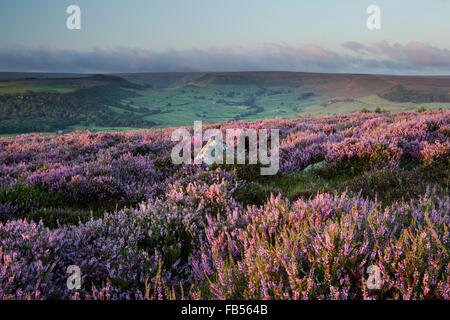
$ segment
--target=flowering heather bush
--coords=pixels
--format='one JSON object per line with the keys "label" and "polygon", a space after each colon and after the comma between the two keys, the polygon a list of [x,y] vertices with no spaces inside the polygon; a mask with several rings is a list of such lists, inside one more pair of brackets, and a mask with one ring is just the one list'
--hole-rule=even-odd
{"label": "flowering heather bush", "polygon": [[[137,202],[150,198],[164,191],[159,188],[162,181],[178,170],[169,165],[168,161],[173,144],[170,140],[171,129],[105,133],[75,133],[60,136],[24,135],[12,138],[0,138],[0,189],[10,188],[15,184],[36,185],[53,192],[61,192],[74,201],[100,200],[113,198],[118,202]],[[380,165],[398,166],[404,158],[428,162],[435,158],[447,158],[449,146],[450,111],[432,111],[422,113],[376,114],[361,114],[326,117],[270,120],[251,122],[234,122],[205,126],[205,130],[209,128],[218,128],[223,131],[229,128],[255,129],[266,128],[276,128],[280,130],[280,167],[282,171],[298,171],[313,163],[326,159],[330,166],[340,166],[359,161],[368,162],[375,162]]]}
{"label": "flowering heather bush", "polygon": [[[155,166],[155,160],[165,156],[170,152],[170,143],[163,133],[151,132],[145,135],[138,132],[132,133],[103,133],[73,134],[53,137],[34,135],[26,135],[13,138],[3,138],[0,143],[0,199],[10,200],[7,194],[21,186],[31,189],[60,194],[66,203],[82,204],[107,202],[113,205],[117,203],[121,206],[135,204],[165,192],[164,173]],[[25,206],[29,210],[35,210],[40,207],[61,205],[57,203],[44,204],[36,198],[36,203]],[[18,206],[24,207],[21,203],[11,203]]]}
{"label": "flowering heather bush", "polygon": [[443,143],[438,142],[440,141],[436,141],[435,144],[430,144],[426,141],[422,143],[422,148],[421,155],[423,160],[426,164],[430,164],[434,162],[441,161],[448,164],[450,157],[450,144],[448,140]]}
{"label": "flowering heather bush", "polygon": [[[291,129],[286,139],[281,142],[280,158],[280,168],[284,171],[300,170],[312,163],[320,161],[325,158],[331,167],[350,166],[362,162],[367,165],[374,164],[380,166],[398,167],[403,159],[415,159],[422,163],[425,159],[421,149],[429,145],[440,150],[435,152],[442,154],[445,158],[448,154],[448,128],[450,119],[448,110],[441,112],[429,112],[421,114],[409,113],[374,115],[363,114],[316,118],[305,120],[293,120],[299,130],[295,131]],[[309,127],[304,127],[307,122]]]}
{"label": "flowering heather bush", "polygon": [[[389,298],[398,299],[449,298],[450,286],[448,275],[450,270],[449,257],[449,198],[441,199],[424,196],[417,204],[407,203],[395,203],[385,209],[378,203],[357,197],[353,198],[342,195],[317,194],[312,200],[301,200],[291,203],[279,197],[272,197],[266,205],[261,207],[249,207],[243,214],[210,220],[207,232],[208,240],[201,262],[203,267],[196,269],[198,279],[210,279],[211,292],[216,299],[354,299],[360,298],[369,299]],[[381,269],[383,282],[381,290],[369,290],[365,283],[367,267],[374,264]],[[222,228],[223,224],[233,227]]]}
{"label": "flowering heather bush", "polygon": [[[253,174],[247,174],[226,167],[178,166],[170,162],[172,129],[103,133],[74,133],[59,136],[25,135],[0,139],[0,299],[114,299],[221,298],[256,299],[450,299],[449,231],[449,197],[444,193],[424,192],[422,186],[407,188],[413,177],[438,177],[439,183],[448,177],[450,111],[428,111],[423,113],[359,114],[328,117],[266,120],[209,125],[204,128],[280,129],[280,174],[273,179],[302,175],[302,183],[315,183],[316,175],[298,172],[314,163],[326,161],[324,173],[340,175],[357,168],[363,172],[358,176],[350,175],[347,187],[353,194],[320,192],[310,198],[272,196],[260,206],[245,206],[235,198],[236,192],[252,186]],[[366,285],[367,267],[377,265],[382,273],[383,284],[380,290],[369,290]],[[71,265],[79,265],[82,275],[82,289],[68,290],[66,268]],[[387,198],[392,185],[396,187],[395,195],[415,199],[410,201],[378,201],[376,192],[384,185]],[[58,219],[45,216],[63,212],[85,218],[50,223]],[[374,195],[366,190],[358,196],[359,189],[373,189]],[[400,171],[407,167],[420,168],[409,171]]]}
{"label": "flowering heather bush", "polygon": [[[449,198],[441,199],[426,195],[416,203],[395,203],[384,209],[379,203],[355,197],[320,194],[310,200],[301,200],[291,203],[279,197],[273,197],[263,206],[243,209],[226,194],[226,183],[208,187],[189,184],[186,190],[174,188],[165,201],[158,200],[144,204],[138,209],[124,210],[78,226],[66,226],[52,231],[42,225],[20,220],[0,224],[1,270],[0,298],[92,298],[96,290],[106,290],[109,298],[143,299],[147,297],[146,288],[157,286],[159,280],[170,286],[193,284],[202,288],[204,297],[221,299],[226,298],[334,299],[363,298],[367,299],[390,298],[398,299],[449,298],[450,290],[449,275]],[[82,272],[83,287],[75,294],[65,287],[65,267],[73,264],[80,265]],[[382,272],[383,281],[382,290],[368,290],[365,284],[365,273],[369,265],[378,265]]]}
{"label": "flowering heather bush", "polygon": [[[89,298],[91,285],[101,287],[108,284],[108,294],[113,298],[139,299],[144,297],[147,281],[154,282],[160,264],[165,282],[171,285],[185,284],[191,279],[190,254],[200,251],[206,222],[206,215],[213,215],[240,207],[229,195],[230,186],[224,177],[219,184],[208,185],[200,180],[193,184],[189,182],[186,187],[179,185],[170,187],[165,200],[157,199],[141,204],[138,209],[125,209],[112,214],[105,214],[104,219],[92,220],[78,226],[66,226],[49,231],[42,223],[28,222],[24,220],[16,220],[0,225],[0,246],[5,256],[1,263],[0,286],[0,298],[72,298],[72,292],[66,288],[66,268],[70,265],[79,265],[83,276],[82,281],[87,285],[77,293],[77,297]],[[215,179],[215,173],[211,173],[208,178]]]}

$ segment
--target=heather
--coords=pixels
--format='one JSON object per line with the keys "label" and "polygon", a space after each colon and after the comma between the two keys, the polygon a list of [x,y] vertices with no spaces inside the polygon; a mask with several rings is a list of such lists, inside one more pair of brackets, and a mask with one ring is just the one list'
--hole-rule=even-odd
{"label": "heather", "polygon": [[[313,199],[291,202],[281,197],[271,197],[264,206],[241,208],[226,192],[227,182],[211,186],[198,186],[190,184],[185,188],[174,188],[165,202],[156,201],[143,204],[137,209],[125,210],[76,226],[66,226],[52,230],[38,224],[24,220],[11,221],[0,226],[2,254],[2,298],[92,298],[93,292],[106,290],[108,297],[114,299],[169,298],[180,297],[180,285],[190,290],[190,298],[241,299],[385,299],[408,299],[449,298],[450,286],[448,282],[449,264],[449,198],[441,199],[427,194],[415,203],[396,203],[384,208],[378,202],[345,195],[317,194]],[[65,265],[80,265],[83,276],[83,289],[74,294],[65,287]],[[383,289],[379,291],[370,290],[364,285],[365,271],[369,265],[379,265],[383,276]]]}
{"label": "heather", "polygon": [[[369,113],[312,118],[281,119],[215,124],[203,128],[280,129],[280,172],[274,176],[259,176],[258,165],[173,165],[169,156],[174,143],[169,140],[172,129],[101,133],[79,132],[57,136],[47,136],[32,134],[0,139],[0,299],[396,299],[448,299],[450,292],[448,165],[450,149],[449,138],[450,111],[429,111],[392,114]],[[80,265],[83,283],[81,290],[68,290],[66,268],[70,265]],[[371,290],[366,287],[367,267],[377,265],[382,273],[383,284],[381,290]]]}
{"label": "heather", "polygon": [[[292,203],[280,197],[273,197],[262,207],[250,207],[240,216],[214,219],[208,230],[208,251],[202,257],[202,263],[209,265],[197,270],[199,278],[210,276],[212,280],[210,284],[214,298],[222,299],[406,299],[449,298],[448,275],[449,271],[448,240],[449,206],[448,197],[444,200],[425,196],[415,205],[408,203],[396,203],[385,209],[377,203],[360,198],[350,198],[346,195],[319,194],[309,200],[299,200]],[[382,270],[383,288],[378,291],[370,290],[364,285],[365,271],[369,265],[377,265]],[[224,223],[234,227],[221,228]]]}

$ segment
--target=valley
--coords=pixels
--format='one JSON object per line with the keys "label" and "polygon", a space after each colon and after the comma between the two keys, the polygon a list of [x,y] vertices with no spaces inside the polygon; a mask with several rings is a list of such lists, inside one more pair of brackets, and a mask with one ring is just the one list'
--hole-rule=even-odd
{"label": "valley", "polygon": [[363,111],[372,112],[376,111],[395,112],[422,109],[450,109],[450,77],[435,77],[387,76],[352,74],[330,74],[283,72],[197,73],[148,73],[107,75],[47,74],[0,74],[0,97],[0,134],[17,134],[33,132],[49,132],[85,130],[100,131],[158,128],[192,125],[194,120],[201,120],[205,123],[212,123],[232,121],[345,114]]}

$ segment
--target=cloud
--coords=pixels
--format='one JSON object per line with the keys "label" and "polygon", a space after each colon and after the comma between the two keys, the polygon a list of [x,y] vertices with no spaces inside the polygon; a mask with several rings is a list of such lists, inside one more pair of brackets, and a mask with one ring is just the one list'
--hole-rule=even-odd
{"label": "cloud", "polygon": [[103,73],[112,72],[156,72],[189,71],[287,71],[322,72],[377,73],[404,74],[450,74],[450,50],[419,42],[411,42],[404,44],[392,44],[381,42],[367,45],[356,42],[346,42],[341,45],[346,50],[344,53],[326,49],[313,44],[296,46],[268,44],[252,49],[239,46],[213,47],[206,49],[170,50],[160,52],[128,47],[96,47],[89,51],[63,50],[47,47],[29,48],[25,47],[3,46],[0,50],[0,71],[14,71]]}
{"label": "cloud", "polygon": [[387,67],[399,70],[422,73],[430,73],[449,74],[450,68],[450,50],[443,48],[439,48],[425,43],[414,41],[408,43],[404,45],[397,43],[392,45],[386,41],[383,41],[367,46],[357,42],[347,42],[342,45],[344,48],[364,58],[370,57],[379,62]]}
{"label": "cloud", "polygon": [[345,42],[342,46],[346,49],[359,53],[366,52],[368,51],[368,47],[365,46],[358,42],[350,41],[349,42]]}
{"label": "cloud", "polygon": [[390,58],[396,61],[408,63],[413,65],[429,67],[450,67],[450,51],[446,49],[442,49],[426,44],[418,42],[410,42],[405,46],[398,44],[391,46],[388,43],[384,42],[379,44],[381,51]]}

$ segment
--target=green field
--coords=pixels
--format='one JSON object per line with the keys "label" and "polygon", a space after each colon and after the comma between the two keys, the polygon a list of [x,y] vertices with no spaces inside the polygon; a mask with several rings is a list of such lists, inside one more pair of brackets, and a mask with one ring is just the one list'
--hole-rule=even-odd
{"label": "green field", "polygon": [[[157,123],[154,127],[160,128],[176,126],[192,125],[194,120],[201,120],[205,123],[211,123],[235,120],[251,120],[277,118],[289,118],[301,116],[308,116],[331,115],[358,112],[364,108],[372,112],[378,108],[394,112],[415,110],[421,107],[428,109],[450,109],[450,103],[406,103],[392,102],[375,95],[346,100],[340,100],[318,93],[304,99],[299,99],[303,93],[312,92],[306,88],[286,86],[272,86],[262,87],[251,85],[211,85],[206,87],[194,86],[179,88],[136,90],[137,98],[120,100],[121,104],[131,106],[137,109],[142,107],[150,111],[158,111],[159,113],[148,115],[141,113],[144,119]],[[252,107],[246,105],[245,101],[254,95],[256,105],[262,109],[252,113]],[[114,111],[125,113],[122,109],[115,107]],[[262,90],[266,90],[264,94],[257,95]],[[235,92],[231,97],[230,92]]]}
{"label": "green field", "polygon": [[[211,85],[206,87],[189,85],[181,88],[170,88],[158,89],[136,90],[138,97],[131,99],[121,100],[121,104],[139,108],[144,108],[155,114],[146,115],[143,113],[144,119],[150,120],[156,123],[155,127],[166,127],[182,125],[192,125],[194,120],[201,120],[207,123],[221,122],[232,120],[251,120],[267,118],[288,117],[294,117],[300,115],[303,109],[325,101],[329,98],[319,94],[305,99],[299,99],[301,95],[308,91],[303,88],[286,86],[273,86],[263,87],[252,85]],[[253,103],[249,103],[249,99],[254,99]]]}

